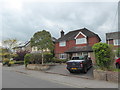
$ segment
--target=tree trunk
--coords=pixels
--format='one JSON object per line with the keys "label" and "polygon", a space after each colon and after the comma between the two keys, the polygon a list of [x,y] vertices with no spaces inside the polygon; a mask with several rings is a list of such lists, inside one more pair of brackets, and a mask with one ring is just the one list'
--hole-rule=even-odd
{"label": "tree trunk", "polygon": [[42,65],[44,64],[44,60],[43,53],[43,49],[42,51]]}

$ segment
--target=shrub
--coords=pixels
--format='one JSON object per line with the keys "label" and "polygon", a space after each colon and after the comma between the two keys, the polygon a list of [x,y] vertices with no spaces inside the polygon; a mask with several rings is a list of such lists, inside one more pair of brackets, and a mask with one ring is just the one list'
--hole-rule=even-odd
{"label": "shrub", "polygon": [[59,59],[54,57],[52,60],[52,62],[57,63],[65,63],[69,60],[65,59]]}
{"label": "shrub", "polygon": [[31,58],[31,54],[26,54],[24,60],[24,61],[25,66],[26,68],[29,63]]}
{"label": "shrub", "polygon": [[8,58],[4,58],[3,61],[3,65],[5,65],[9,63],[9,59]]}
{"label": "shrub", "polygon": [[24,61],[24,57],[27,53],[31,53],[29,51],[25,50],[21,50],[15,53],[18,54],[14,56],[14,60],[19,61]]}
{"label": "shrub", "polygon": [[47,63],[52,62],[53,54],[51,53],[44,53],[44,62]]}
{"label": "shrub", "polygon": [[111,52],[113,52],[111,48],[109,48],[111,47],[107,45],[109,44],[103,43],[98,43],[96,44],[92,47],[95,54],[96,62],[96,63],[102,70],[107,69],[107,71],[110,67],[110,66],[113,61],[112,57],[113,59],[113,53]]}
{"label": "shrub", "polygon": [[24,61],[17,61],[15,62],[13,63],[15,64],[24,64]]}

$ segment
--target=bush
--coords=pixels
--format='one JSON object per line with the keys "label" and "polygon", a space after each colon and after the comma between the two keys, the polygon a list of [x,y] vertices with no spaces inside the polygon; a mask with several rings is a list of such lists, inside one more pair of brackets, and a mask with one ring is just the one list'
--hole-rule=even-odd
{"label": "bush", "polygon": [[24,61],[17,61],[15,62],[13,63],[15,64],[24,64]]}
{"label": "bush", "polygon": [[57,63],[65,63],[69,60],[65,59],[59,59],[54,57],[52,60],[52,62]]}
{"label": "bush", "polygon": [[44,53],[44,63],[47,63],[52,62],[53,54],[51,53]]}
{"label": "bush", "polygon": [[24,58],[24,63],[26,68],[29,63],[31,58],[31,54],[26,54]]}
{"label": "bush", "polygon": [[96,63],[102,70],[107,69],[108,70],[109,69],[111,64],[112,64],[113,60],[113,52],[111,48],[109,48],[111,47],[107,45],[109,44],[103,43],[98,43],[96,44],[92,47],[95,54],[96,62]]}
{"label": "bush", "polygon": [[5,65],[9,63],[9,59],[8,58],[4,58],[3,61],[3,65]]}
{"label": "bush", "polygon": [[13,59],[17,61],[24,61],[24,58],[27,53],[31,53],[29,51],[25,50],[21,50],[15,53],[18,55],[15,55]]}

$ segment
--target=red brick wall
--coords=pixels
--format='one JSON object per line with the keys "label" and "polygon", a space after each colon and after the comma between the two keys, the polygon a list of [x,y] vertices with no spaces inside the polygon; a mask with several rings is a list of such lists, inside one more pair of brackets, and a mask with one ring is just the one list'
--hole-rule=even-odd
{"label": "red brick wall", "polygon": [[114,40],[107,40],[107,44],[114,44],[113,41]]}
{"label": "red brick wall", "polygon": [[99,42],[99,39],[96,37],[89,37],[88,40],[88,44],[89,46],[93,46],[94,44]]}
{"label": "red brick wall", "polygon": [[80,34],[76,37],[79,38],[86,38],[81,34]]}

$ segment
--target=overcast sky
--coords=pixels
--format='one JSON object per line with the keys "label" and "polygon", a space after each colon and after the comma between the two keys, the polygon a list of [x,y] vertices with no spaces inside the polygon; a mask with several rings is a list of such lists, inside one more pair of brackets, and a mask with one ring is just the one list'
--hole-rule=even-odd
{"label": "overcast sky", "polygon": [[62,30],[66,31],[64,32],[66,33],[72,30],[80,29],[85,27],[86,28],[94,32],[100,36],[102,40],[102,42],[105,42],[105,33],[117,31],[117,2],[45,2],[33,1],[31,2],[23,0],[16,0],[13,2],[6,0],[5,1],[3,0],[2,5],[2,10],[0,13],[2,13],[2,22],[2,31],[3,31],[1,35],[2,35],[3,39],[11,38],[15,38],[19,40],[24,42],[29,40],[35,32],[39,31],[44,29],[45,30],[49,31],[52,35],[53,37],[58,38],[60,37],[60,31]]}

